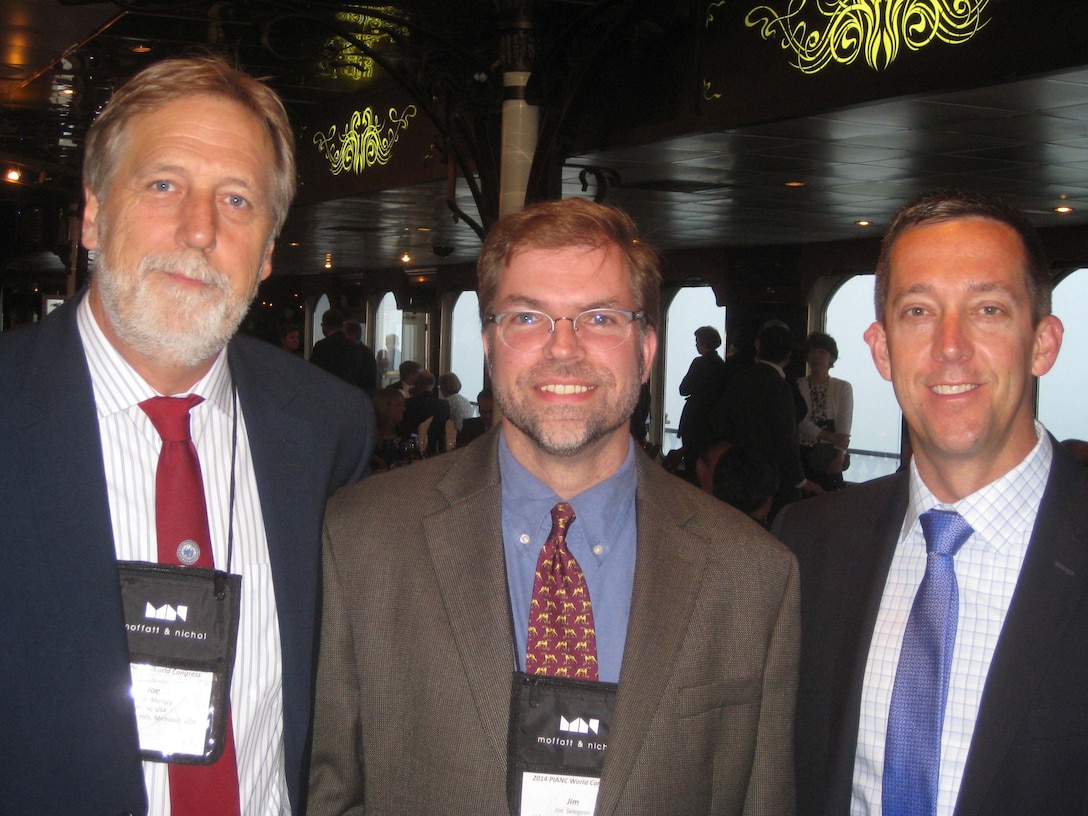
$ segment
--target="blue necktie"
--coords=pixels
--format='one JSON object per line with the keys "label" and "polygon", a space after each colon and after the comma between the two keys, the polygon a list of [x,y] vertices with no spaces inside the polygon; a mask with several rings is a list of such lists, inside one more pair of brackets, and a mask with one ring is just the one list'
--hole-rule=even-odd
{"label": "blue necktie", "polygon": [[893,688],[885,749],[882,797],[883,816],[931,816],[935,814],[941,749],[941,737],[958,616],[958,590],[953,557],[974,530],[957,512],[933,509],[921,515],[920,521],[927,548],[927,567],[909,614]]}

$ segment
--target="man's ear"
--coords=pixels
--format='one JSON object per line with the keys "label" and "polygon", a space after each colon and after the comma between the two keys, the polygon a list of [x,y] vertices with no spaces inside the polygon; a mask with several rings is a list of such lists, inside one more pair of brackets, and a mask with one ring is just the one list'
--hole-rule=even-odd
{"label": "man's ear", "polygon": [[94,250],[98,249],[100,206],[100,201],[88,188],[84,188],[84,196],[85,200],[83,212],[81,232],[81,241],[84,247],[89,250]]}
{"label": "man's ear", "polygon": [[259,281],[264,281],[270,276],[272,269],[272,258],[275,241],[270,242],[263,259],[259,274]]}
{"label": "man's ear", "polygon": [[1056,361],[1062,342],[1064,331],[1064,327],[1060,319],[1053,315],[1048,315],[1042,319],[1036,328],[1031,373],[1037,377],[1046,374],[1052,367]]}
{"label": "man's ear", "polygon": [[888,348],[886,330],[879,320],[870,325],[864,334],[864,338],[869,346],[874,363],[878,371],[885,380],[892,381],[890,356]]}
{"label": "man's ear", "polygon": [[641,341],[641,347],[640,351],[643,356],[642,379],[643,382],[648,381],[652,364],[656,354],[657,346],[657,335],[655,329],[649,328],[643,334]]}

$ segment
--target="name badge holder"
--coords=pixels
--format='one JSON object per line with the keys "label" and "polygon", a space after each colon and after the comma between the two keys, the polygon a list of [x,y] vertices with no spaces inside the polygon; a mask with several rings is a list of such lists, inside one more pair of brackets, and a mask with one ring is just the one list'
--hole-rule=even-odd
{"label": "name badge holder", "polygon": [[618,685],[528,674],[518,671],[513,674],[507,754],[507,789],[510,812],[513,816],[593,816],[597,797]]}
{"label": "name badge holder", "polygon": [[239,624],[241,576],[199,567],[124,561],[118,565],[125,616],[141,754],[145,760],[184,764],[206,765],[216,762],[223,752]]}

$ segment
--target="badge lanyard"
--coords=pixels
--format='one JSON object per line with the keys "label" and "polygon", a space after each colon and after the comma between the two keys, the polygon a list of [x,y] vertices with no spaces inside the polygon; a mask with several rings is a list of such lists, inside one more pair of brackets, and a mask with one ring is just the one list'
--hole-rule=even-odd
{"label": "badge lanyard", "polygon": [[187,764],[211,764],[222,754],[240,617],[241,576],[232,574],[238,431],[238,391],[232,380],[232,416],[226,570],[145,562],[118,562],[123,602],[141,754],[146,760]]}

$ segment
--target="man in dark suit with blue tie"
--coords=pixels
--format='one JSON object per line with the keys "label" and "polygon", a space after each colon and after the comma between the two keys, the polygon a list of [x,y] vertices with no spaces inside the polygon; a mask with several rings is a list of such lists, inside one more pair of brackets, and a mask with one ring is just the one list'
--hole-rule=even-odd
{"label": "man in dark suit with blue tie", "polygon": [[802,662],[797,721],[798,811],[803,814],[908,813],[964,816],[1085,813],[1088,804],[1088,516],[1088,482],[1082,469],[1033,417],[1034,381],[1053,366],[1062,341],[1063,324],[1050,313],[1051,273],[1035,231],[1023,215],[992,199],[968,193],[940,192],[923,197],[902,210],[888,227],[877,268],[877,321],[865,333],[879,372],[892,383],[910,430],[914,461],[904,472],[787,509],[775,531],[798,554],[802,576]]}
{"label": "man in dark suit with blue tie", "polygon": [[[363,476],[374,438],[372,411],[364,393],[261,341],[233,335],[270,268],[272,247],[294,192],[293,139],[282,103],[267,87],[212,57],[163,61],[147,69],[116,93],[87,136],[83,244],[97,253],[90,286],[36,325],[0,335],[0,438],[0,520],[0,799],[4,813],[119,814],[179,813],[172,768],[141,757],[145,719],[138,717],[126,630],[172,628],[125,618],[118,562],[156,562],[157,503],[172,496],[155,488],[160,436],[141,406],[156,399],[186,396],[216,568],[242,575],[236,656],[230,683],[238,794],[203,813],[299,813],[303,805],[318,601],[319,537],[325,500],[334,490]],[[182,562],[199,545],[186,540],[176,547]],[[178,608],[174,629],[184,630],[185,608]]]}

